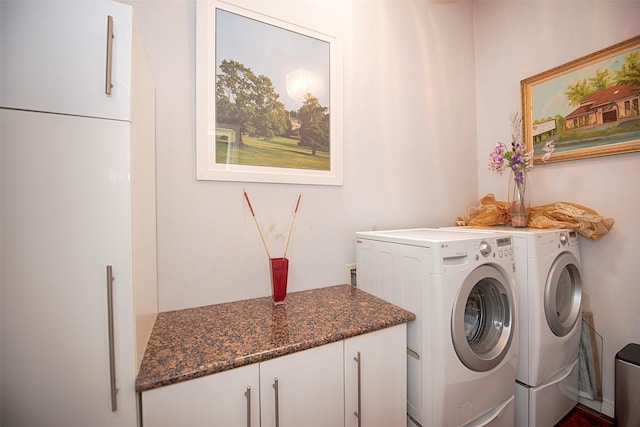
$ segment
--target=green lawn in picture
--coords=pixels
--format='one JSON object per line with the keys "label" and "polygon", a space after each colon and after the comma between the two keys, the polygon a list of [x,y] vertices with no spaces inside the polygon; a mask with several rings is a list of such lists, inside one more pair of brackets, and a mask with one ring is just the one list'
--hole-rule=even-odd
{"label": "green lawn in picture", "polygon": [[285,137],[275,137],[268,141],[258,138],[254,138],[243,135],[243,145],[235,144],[229,144],[224,138],[216,138],[216,163],[287,168],[322,170],[330,170],[330,156],[329,152],[317,151],[313,156],[310,148],[297,146],[299,140]]}
{"label": "green lawn in picture", "polygon": [[640,138],[640,119],[637,119],[609,125],[602,125],[587,129],[582,129],[564,130],[556,134],[549,136],[538,143],[534,144],[535,151],[535,155],[544,155],[542,148],[546,140],[550,139],[554,141],[555,147],[555,152],[561,152],[571,150],[581,149],[620,143],[636,141]]}

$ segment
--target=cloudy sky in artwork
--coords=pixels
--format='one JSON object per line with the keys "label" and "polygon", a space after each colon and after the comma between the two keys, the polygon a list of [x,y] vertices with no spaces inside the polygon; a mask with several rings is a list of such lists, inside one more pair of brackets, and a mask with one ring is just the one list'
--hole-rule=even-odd
{"label": "cloudy sky in artwork", "polygon": [[613,57],[599,61],[569,72],[559,75],[554,78],[536,85],[532,90],[532,96],[533,106],[532,117],[533,121],[549,117],[553,117],[558,114],[566,116],[578,107],[573,106],[569,106],[565,93],[568,87],[582,81],[596,76],[596,71],[603,71],[607,69],[611,70],[611,76],[615,77],[615,70],[625,63],[625,57],[631,52],[640,51],[640,49],[636,49]]}
{"label": "cloudy sky in artwork", "polygon": [[287,110],[298,110],[302,104],[287,94],[287,73],[290,81],[296,76],[305,75],[307,79],[311,78],[316,82],[309,87],[313,87],[313,95],[317,97],[322,106],[330,107],[329,89],[330,67],[330,46],[328,41],[285,28],[286,24],[274,25],[224,10],[216,9],[216,68],[224,60],[234,60],[251,69],[254,74],[267,76],[271,81],[282,102]]}

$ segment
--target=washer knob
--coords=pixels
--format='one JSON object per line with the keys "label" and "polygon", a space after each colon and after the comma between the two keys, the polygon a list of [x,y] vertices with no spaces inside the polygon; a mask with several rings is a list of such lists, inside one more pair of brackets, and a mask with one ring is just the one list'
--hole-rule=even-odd
{"label": "washer knob", "polygon": [[485,241],[482,241],[480,244],[479,249],[480,253],[484,256],[486,257],[490,255],[492,251],[490,244]]}
{"label": "washer knob", "polygon": [[562,233],[561,235],[560,233],[560,243],[564,246],[566,246],[568,243],[568,238],[566,234]]}

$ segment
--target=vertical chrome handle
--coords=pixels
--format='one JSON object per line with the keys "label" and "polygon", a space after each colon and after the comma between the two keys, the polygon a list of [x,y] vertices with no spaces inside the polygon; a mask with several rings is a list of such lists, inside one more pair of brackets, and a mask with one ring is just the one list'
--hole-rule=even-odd
{"label": "vertical chrome handle", "polygon": [[251,388],[252,387],[248,386],[244,394],[247,400],[246,410],[247,412],[247,427],[251,427]]}
{"label": "vertical chrome handle", "polygon": [[107,25],[107,32],[106,71],[105,92],[107,95],[111,95],[112,83],[112,65],[113,43],[114,34],[113,29],[113,17],[109,15]]}
{"label": "vertical chrome handle", "polygon": [[279,427],[279,384],[278,386],[279,381],[277,377],[274,380],[274,382],[273,387],[275,391],[275,427]]}
{"label": "vertical chrome handle", "polygon": [[110,376],[111,403],[112,411],[113,412],[117,411],[117,393],[118,391],[116,383],[115,349],[114,330],[113,296],[113,283],[114,279],[112,267],[109,264],[106,268],[107,292],[108,325],[109,354]]}
{"label": "vertical chrome handle", "polygon": [[361,413],[361,354],[358,350],[356,358],[354,356],[354,360],[357,364],[357,411],[353,413],[358,419],[358,427],[361,427],[362,414]]}

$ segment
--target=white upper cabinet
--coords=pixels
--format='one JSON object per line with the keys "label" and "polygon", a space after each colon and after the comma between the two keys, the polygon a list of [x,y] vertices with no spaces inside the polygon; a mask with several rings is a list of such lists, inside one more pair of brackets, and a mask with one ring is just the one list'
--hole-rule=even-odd
{"label": "white upper cabinet", "polygon": [[[0,107],[123,120],[130,120],[132,51],[132,14],[130,6],[109,1],[1,1],[0,6]],[[106,93],[109,68],[112,82],[111,95]],[[113,37],[108,36],[110,16],[113,23]],[[107,55],[109,38],[112,42],[111,55]]]}

